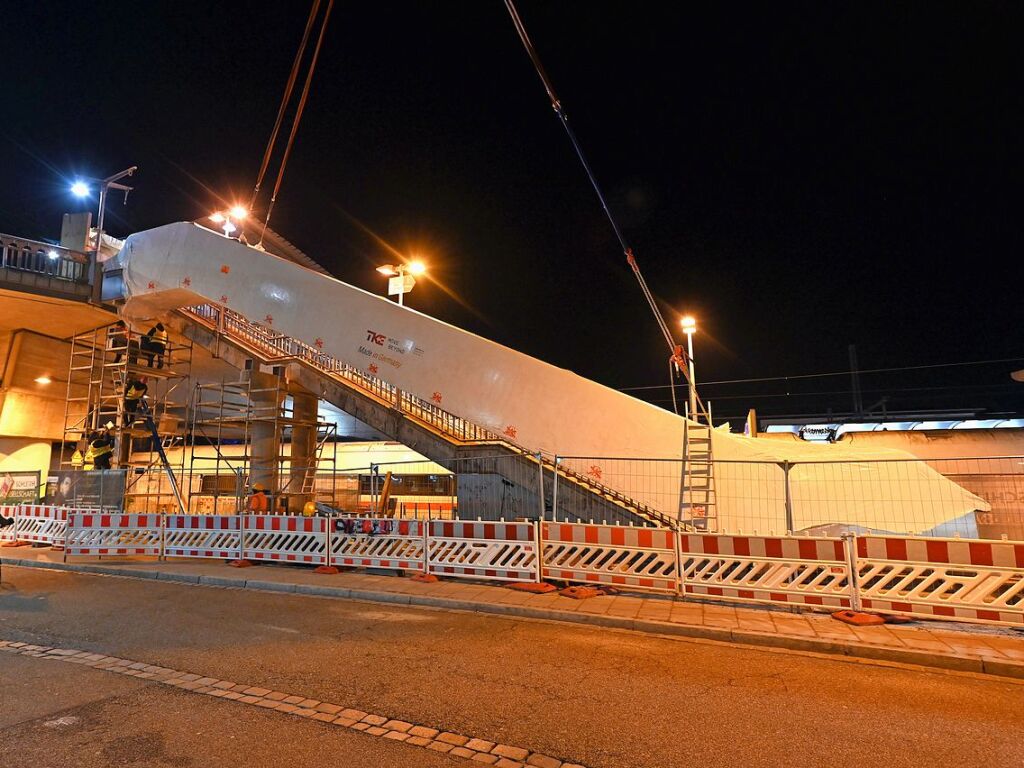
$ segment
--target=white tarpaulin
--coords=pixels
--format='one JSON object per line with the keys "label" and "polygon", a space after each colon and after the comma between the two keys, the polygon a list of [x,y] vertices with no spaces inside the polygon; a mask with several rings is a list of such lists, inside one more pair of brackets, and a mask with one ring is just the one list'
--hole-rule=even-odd
{"label": "white tarpaulin", "polygon": [[[184,221],[129,236],[120,255],[128,298],[127,315],[148,318],[178,307],[207,303],[221,304],[256,322],[315,346],[346,364],[383,380],[530,449],[554,455],[681,458],[685,420],[664,410],[342,282]],[[895,515],[909,502],[925,529],[987,505],[923,466],[908,495],[866,502],[882,516]],[[802,512],[810,522],[853,521],[862,509],[855,484],[807,479],[799,492]],[[805,460],[804,448],[715,433],[715,459]],[[720,479],[720,523],[745,517],[752,503],[777,494],[776,480],[766,476],[755,481],[769,487],[730,490],[729,484],[747,480]],[[670,482],[657,498],[621,479],[618,488],[675,515],[680,484]],[[908,453],[871,450],[830,453],[827,446],[813,455],[864,460]],[[893,488],[881,464],[882,488]]]}

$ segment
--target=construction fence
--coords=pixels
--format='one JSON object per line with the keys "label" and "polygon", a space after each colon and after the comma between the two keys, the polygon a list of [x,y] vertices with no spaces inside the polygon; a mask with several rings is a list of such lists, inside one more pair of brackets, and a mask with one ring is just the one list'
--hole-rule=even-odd
{"label": "construction fence", "polygon": [[1024,542],[987,542],[956,539],[846,534],[839,536],[744,536],[570,522],[429,520],[371,517],[305,517],[274,515],[169,515],[90,512],[26,505],[2,510],[16,519],[13,529],[5,529],[6,546],[31,541],[65,547],[65,557],[143,556],[300,564],[321,567],[363,567],[495,582],[566,582],[702,599],[809,607],[822,610],[861,609],[917,617],[1024,626]]}
{"label": "construction fence", "polygon": [[[678,460],[593,457],[550,457],[481,448],[480,452],[435,463],[425,460],[345,466],[343,462],[315,474],[308,497],[338,514],[494,521],[520,519],[615,524],[734,534],[781,535],[789,533],[836,536],[846,533],[1024,541],[1024,456],[972,458],[799,462],[739,461],[717,460],[707,467],[714,491],[707,506],[688,508],[685,487],[686,465]],[[46,502],[70,507],[132,512],[234,514],[244,509],[249,482],[248,467],[176,472],[185,507],[179,509],[166,473],[156,467],[124,476],[123,471],[61,473]],[[270,510],[294,514],[302,512],[304,497],[288,492]],[[123,507],[118,500],[126,487]]]}

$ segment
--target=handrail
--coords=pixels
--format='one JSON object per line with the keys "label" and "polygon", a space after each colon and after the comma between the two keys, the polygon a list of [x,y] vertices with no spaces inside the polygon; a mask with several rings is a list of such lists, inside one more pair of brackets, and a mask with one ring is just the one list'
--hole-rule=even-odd
{"label": "handrail", "polygon": [[0,268],[44,275],[48,277],[79,283],[88,283],[89,271],[89,258],[86,254],[56,245],[0,233]]}
{"label": "handrail", "polygon": [[[362,372],[299,340],[271,330],[227,308],[208,304],[181,308],[180,310],[218,330],[237,336],[265,353],[273,355],[267,362],[276,362],[297,358],[323,373],[341,378],[363,391],[396,405],[400,410],[448,436],[464,442],[499,443],[536,462],[538,455],[485,428],[466,420],[412,394],[401,390],[379,378]],[[569,468],[541,456],[541,463],[547,469],[614,500],[648,520],[671,527],[678,527],[675,519]]]}

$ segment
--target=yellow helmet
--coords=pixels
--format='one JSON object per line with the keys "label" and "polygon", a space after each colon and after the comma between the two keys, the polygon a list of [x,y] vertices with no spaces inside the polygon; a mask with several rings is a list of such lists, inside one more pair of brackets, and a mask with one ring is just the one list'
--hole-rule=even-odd
{"label": "yellow helmet", "polygon": [[316,505],[314,501],[309,501],[304,504],[303,509],[303,516],[310,517],[314,515],[316,511]]}

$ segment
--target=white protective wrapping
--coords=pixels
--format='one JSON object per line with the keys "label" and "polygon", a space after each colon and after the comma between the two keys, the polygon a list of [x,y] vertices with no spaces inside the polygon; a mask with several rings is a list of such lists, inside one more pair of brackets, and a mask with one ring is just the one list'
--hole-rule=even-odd
{"label": "white protective wrapping", "polygon": [[[222,304],[256,322],[272,325],[274,330],[321,347],[325,353],[494,432],[522,446],[551,455],[680,459],[685,420],[667,411],[332,278],[183,221],[130,235],[120,255],[128,300],[126,315],[149,318],[179,307],[207,303]],[[922,465],[919,469],[913,498],[887,498],[880,492],[867,502],[877,519],[899,519],[904,503],[914,506],[913,520],[927,528],[988,505]],[[828,446],[796,445],[745,438],[715,431],[714,458],[773,461],[911,458],[902,451],[841,449]],[[865,500],[851,496],[852,485],[829,481],[829,487],[805,488],[800,494],[806,523],[856,522],[865,513]],[[778,498],[780,479],[767,469],[762,482],[774,487],[729,489],[729,477],[718,478],[720,528],[761,514],[764,498]],[[669,482],[654,497],[631,485],[629,478],[605,481],[674,515],[678,504],[678,482]]]}

